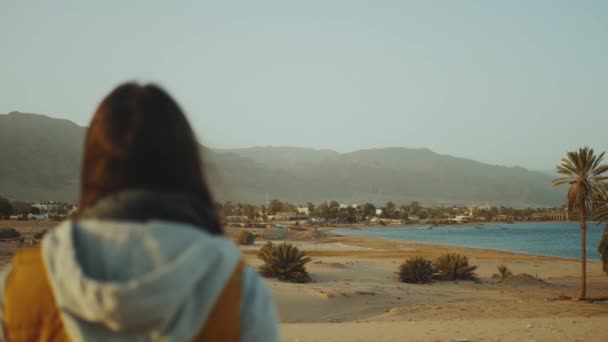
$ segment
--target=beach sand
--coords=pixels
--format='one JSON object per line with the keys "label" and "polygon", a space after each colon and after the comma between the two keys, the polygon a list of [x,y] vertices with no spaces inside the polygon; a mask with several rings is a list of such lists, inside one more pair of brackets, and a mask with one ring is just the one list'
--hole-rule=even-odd
{"label": "beach sand", "polygon": [[[608,301],[582,302],[559,299],[560,296],[576,297],[578,291],[580,264],[574,260],[533,256],[494,251],[358,237],[331,236],[326,229],[320,229],[321,238],[314,239],[312,230],[290,231],[286,240],[273,240],[273,242],[291,242],[306,251],[313,261],[306,265],[313,282],[306,284],[292,284],[270,279],[265,280],[271,291],[279,313],[281,340],[290,342],[321,341],[608,341]],[[403,284],[394,279],[397,267],[405,258],[417,255],[435,257],[448,251],[453,251],[468,255],[472,264],[477,265],[480,281],[438,282],[427,285]],[[588,297],[608,297],[608,279],[597,262],[589,262],[588,267]],[[0,226],[15,227],[28,236],[58,223],[9,222],[0,220]],[[515,274],[526,273],[543,281],[530,277],[516,277],[504,283],[497,283],[492,277],[498,264],[506,264]],[[241,250],[247,262],[255,268],[261,264],[255,253],[267,241],[257,240],[255,246],[242,246]],[[0,243],[0,264],[6,264],[15,248],[15,243]],[[228,233],[234,236],[243,228],[229,228]],[[258,234],[264,229],[255,229]]]}
{"label": "beach sand", "polygon": [[[267,279],[279,312],[282,340],[287,341],[565,341],[608,341],[608,301],[579,302],[562,298],[577,296],[581,264],[574,260],[524,255],[495,251],[386,240],[362,237],[327,236],[320,239],[305,239],[291,233],[287,241],[306,251],[313,260],[306,266],[314,282],[307,284],[293,284]],[[449,251],[455,251],[469,256],[471,263],[478,266],[479,281],[438,282],[428,285],[403,284],[395,280],[395,273],[400,262],[413,255],[433,257]],[[597,262],[589,262],[588,267],[588,297],[608,297],[608,279]],[[518,276],[501,283],[492,278],[498,264],[506,264],[515,274],[526,273],[531,277]],[[254,253],[266,241],[257,241],[255,246],[240,247],[252,267],[261,264]]]}

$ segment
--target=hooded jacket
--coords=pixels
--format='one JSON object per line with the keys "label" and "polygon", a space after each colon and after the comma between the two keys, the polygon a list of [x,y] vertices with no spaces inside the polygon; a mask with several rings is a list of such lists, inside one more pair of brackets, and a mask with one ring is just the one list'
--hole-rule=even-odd
{"label": "hooded jacket", "polygon": [[[202,326],[213,323],[210,313],[241,258],[238,248],[224,237],[212,235],[191,224],[161,220],[135,220],[87,218],[77,221],[66,221],[46,235],[42,242],[41,251],[49,282],[67,335],[75,341],[188,341],[196,337]],[[262,280],[252,268],[246,268],[243,274],[241,287],[240,320],[240,341],[278,341],[276,313],[269,293]],[[111,202],[123,209],[129,201],[116,197]],[[10,267],[0,279],[1,287]],[[127,196],[127,198],[141,198],[141,196]]]}

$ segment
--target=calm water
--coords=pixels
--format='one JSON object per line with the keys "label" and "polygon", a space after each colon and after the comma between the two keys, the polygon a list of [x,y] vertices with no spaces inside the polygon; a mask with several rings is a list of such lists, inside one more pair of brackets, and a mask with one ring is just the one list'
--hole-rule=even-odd
{"label": "calm water", "polygon": [[[334,230],[336,234],[359,236],[365,236],[395,240],[402,240],[478,248],[490,249],[536,255],[551,256],[578,259],[580,255],[580,228],[578,223],[526,223],[508,224],[494,223],[482,225],[483,229],[475,228],[475,226],[439,226],[429,230],[428,226],[410,227],[390,227],[353,229],[347,228]],[[597,248],[604,225],[594,224],[588,224],[587,237],[587,258],[591,261],[599,261],[599,255]]]}

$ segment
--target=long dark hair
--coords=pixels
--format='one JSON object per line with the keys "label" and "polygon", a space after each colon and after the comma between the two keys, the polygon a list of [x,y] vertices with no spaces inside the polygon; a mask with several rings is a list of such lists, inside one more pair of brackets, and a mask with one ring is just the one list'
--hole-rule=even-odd
{"label": "long dark hair", "polygon": [[222,234],[222,230],[211,194],[204,179],[201,157],[201,151],[190,125],[176,102],[162,89],[155,85],[140,85],[133,83],[126,83],[119,86],[103,99],[96,111],[86,134],[81,175],[81,187],[79,212],[82,213],[104,197],[122,191],[132,189],[145,189],[157,191],[169,191],[190,194],[206,209],[208,226],[203,228],[214,234]]}

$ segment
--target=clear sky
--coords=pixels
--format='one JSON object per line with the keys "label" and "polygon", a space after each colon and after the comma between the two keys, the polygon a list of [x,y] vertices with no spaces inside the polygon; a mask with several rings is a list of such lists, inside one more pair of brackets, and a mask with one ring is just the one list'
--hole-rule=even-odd
{"label": "clear sky", "polygon": [[608,150],[608,1],[331,1],[221,1],[211,2],[145,1],[23,1],[3,0],[0,5],[0,114],[15,110],[52,115],[86,125],[99,100],[113,87],[124,80],[153,81],[167,88],[185,109],[202,141],[209,146],[227,148],[265,145],[328,148],[343,151],[387,146],[427,147],[435,151],[501,165],[519,165],[536,169],[552,169],[566,151],[587,144],[599,150]]}

